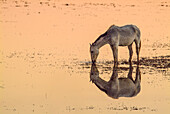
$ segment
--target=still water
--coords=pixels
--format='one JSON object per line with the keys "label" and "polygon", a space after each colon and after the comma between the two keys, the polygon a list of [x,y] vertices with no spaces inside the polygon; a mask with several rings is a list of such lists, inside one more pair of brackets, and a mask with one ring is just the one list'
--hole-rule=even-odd
{"label": "still water", "polygon": [[[134,0],[125,1],[121,0],[98,0],[88,0],[82,1],[74,0],[70,1],[50,0],[10,0],[0,0],[0,114],[28,114],[32,113],[39,114],[62,114],[67,113],[76,114],[84,114],[91,113],[95,114],[118,113],[161,113],[168,114],[170,111],[170,69],[170,20],[170,1],[166,0],[159,0],[155,1],[149,0],[144,0],[140,1]],[[89,49],[89,43],[94,42],[96,38],[107,30],[112,23],[119,26],[127,24],[135,24],[140,28],[141,32],[142,46],[140,54],[141,65],[137,68],[136,61],[136,53],[133,54],[133,68],[129,67],[128,62],[128,47],[119,47],[119,69],[114,72],[112,52],[108,45],[102,47],[95,67],[91,65]],[[119,92],[115,90],[109,92],[109,84],[118,87],[118,83],[122,83],[124,91]],[[112,79],[114,73],[116,74],[115,78]],[[129,80],[123,82],[119,80]],[[92,76],[92,71],[95,76]],[[95,81],[99,79],[101,81]],[[106,87],[107,89],[101,88]]]}

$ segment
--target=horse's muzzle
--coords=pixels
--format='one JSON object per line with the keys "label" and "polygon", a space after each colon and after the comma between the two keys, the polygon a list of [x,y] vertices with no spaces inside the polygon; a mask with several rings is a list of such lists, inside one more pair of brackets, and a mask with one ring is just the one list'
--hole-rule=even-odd
{"label": "horse's muzzle", "polygon": [[93,65],[95,62],[96,64],[96,60],[92,60]]}

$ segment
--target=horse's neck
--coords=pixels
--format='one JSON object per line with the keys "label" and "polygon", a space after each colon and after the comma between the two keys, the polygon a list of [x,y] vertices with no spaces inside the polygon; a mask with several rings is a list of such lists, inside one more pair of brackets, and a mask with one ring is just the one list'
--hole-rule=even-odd
{"label": "horse's neck", "polygon": [[101,90],[103,91],[107,91],[108,82],[107,82],[99,77],[94,81],[96,82],[94,82],[97,87]]}
{"label": "horse's neck", "polygon": [[103,46],[109,43],[107,42],[109,41],[101,40],[103,41],[98,41],[93,44],[99,49]]}

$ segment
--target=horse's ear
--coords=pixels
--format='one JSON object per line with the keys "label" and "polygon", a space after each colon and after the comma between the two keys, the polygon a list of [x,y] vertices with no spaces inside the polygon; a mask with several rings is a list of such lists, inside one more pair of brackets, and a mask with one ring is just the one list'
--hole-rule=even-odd
{"label": "horse's ear", "polygon": [[90,43],[90,48],[92,46],[90,42],[89,45]]}

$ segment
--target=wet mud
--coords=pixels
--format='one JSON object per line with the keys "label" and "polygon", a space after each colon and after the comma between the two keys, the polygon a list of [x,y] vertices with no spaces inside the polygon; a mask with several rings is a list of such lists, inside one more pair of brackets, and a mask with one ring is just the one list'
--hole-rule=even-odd
{"label": "wet mud", "polygon": [[[144,57],[140,58],[140,66],[143,67],[147,66],[156,68],[160,69],[162,68],[166,68],[168,70],[169,67],[170,69],[170,55],[166,55],[168,56],[161,56],[149,58],[150,57]],[[112,68],[114,65],[114,61],[105,61],[103,62],[98,62],[96,63],[98,67],[103,69],[103,71],[104,71],[112,70]],[[123,61],[119,61],[119,65],[120,65],[119,69],[125,70],[129,70],[128,69],[127,65],[129,65],[129,62],[127,61],[121,60]],[[90,67],[92,63],[90,62],[86,62],[84,63],[78,64],[83,67],[81,68],[90,69]],[[137,62],[136,61],[132,61],[132,65],[137,65]],[[126,65],[126,67],[124,67],[121,65]]]}

